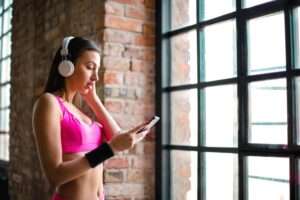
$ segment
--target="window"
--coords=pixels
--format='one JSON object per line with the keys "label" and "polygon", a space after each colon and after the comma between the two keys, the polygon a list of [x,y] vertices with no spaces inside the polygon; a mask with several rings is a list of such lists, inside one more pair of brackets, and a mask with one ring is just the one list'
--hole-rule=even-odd
{"label": "window", "polygon": [[12,0],[0,0],[0,59],[0,160],[5,161],[9,161],[9,125],[10,103],[11,73],[10,74],[11,68],[11,35],[12,29],[11,25],[12,15]]}
{"label": "window", "polygon": [[300,60],[300,1],[270,0],[165,0],[158,5],[157,31],[159,39],[157,57],[158,61],[157,110],[162,119],[157,141],[158,152],[157,156],[156,199],[171,200],[179,199],[184,200],[260,200],[264,199],[293,200],[300,199],[299,177],[300,169]]}

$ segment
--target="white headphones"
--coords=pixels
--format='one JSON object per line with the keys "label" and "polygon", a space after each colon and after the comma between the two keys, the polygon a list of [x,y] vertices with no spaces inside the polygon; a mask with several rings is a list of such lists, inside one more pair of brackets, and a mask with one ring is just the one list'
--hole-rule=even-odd
{"label": "white headphones", "polygon": [[72,75],[74,72],[74,65],[67,57],[69,53],[68,52],[68,46],[70,42],[74,37],[72,36],[68,36],[63,39],[62,48],[60,52],[61,56],[62,56],[62,60],[59,65],[58,68],[59,73],[64,77],[68,77]]}

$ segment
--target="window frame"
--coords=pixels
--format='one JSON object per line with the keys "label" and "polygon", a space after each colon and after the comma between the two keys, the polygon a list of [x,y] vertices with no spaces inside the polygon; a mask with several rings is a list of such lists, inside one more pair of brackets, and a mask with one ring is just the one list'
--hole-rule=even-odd
{"label": "window frame", "polygon": [[[12,27],[13,7],[13,0],[7,0],[2,0],[2,7],[0,11],[0,15],[2,23],[1,24],[0,40],[1,42],[0,51],[1,55],[0,56],[0,62],[7,61],[5,60],[10,60],[10,70],[12,61],[11,58],[12,52],[11,52],[5,56],[3,58],[2,56],[3,38],[9,35],[10,35],[10,43],[12,40]],[[4,21],[4,16],[10,9],[11,11],[10,27],[4,32],[3,33],[5,24]],[[0,159],[0,168],[4,170],[8,167],[9,157],[8,160],[4,160],[1,156]],[[11,76],[8,81],[0,83],[0,91],[5,89],[6,86],[10,86],[11,89]],[[5,145],[0,144],[1,148],[0,147],[1,154],[5,154],[5,150],[8,155],[9,155],[9,144]],[[10,107],[10,103],[9,101],[9,106],[1,107],[0,105],[0,113],[3,111],[9,111],[9,114],[11,109]],[[10,131],[9,126],[7,131],[0,130],[0,134],[3,135],[7,134],[8,136]],[[0,75],[3,73],[2,66],[1,65],[0,71]],[[7,6],[5,9],[5,2],[7,1],[8,2]],[[10,117],[7,118],[8,124],[10,120]],[[2,120],[1,118],[0,116],[0,120]],[[11,50],[12,51],[12,48],[10,48]]]}
{"label": "window frame", "polygon": [[[170,20],[164,20],[170,18],[169,12],[167,8],[170,8],[170,0],[164,1],[156,0],[156,66],[156,112],[162,119],[165,118],[165,124],[159,122],[156,131],[156,199],[170,200],[172,196],[170,188],[170,156],[169,152],[172,150],[193,151],[198,152],[198,199],[205,199],[204,193],[205,189],[203,174],[200,167],[203,161],[201,153],[206,152],[235,153],[238,157],[238,200],[247,199],[247,187],[246,183],[247,175],[246,162],[247,156],[261,156],[284,157],[289,158],[289,173],[290,200],[300,199],[300,193],[294,179],[299,172],[300,144],[297,146],[297,139],[295,119],[296,102],[293,79],[300,76],[300,69],[293,68],[294,64],[293,24],[293,9],[300,5],[300,0],[279,0],[268,2],[249,8],[242,8],[242,0],[236,0],[236,11],[211,19],[200,21],[199,0],[196,0],[197,8],[197,23],[173,30],[170,29]],[[198,88],[198,105],[201,104],[200,90],[206,87],[228,84],[233,83],[237,84],[238,106],[238,148],[206,147],[201,144],[201,138],[203,129],[198,128],[198,142],[197,146],[162,144],[170,139],[170,120],[167,113],[170,113],[170,106],[163,105],[170,105],[170,98],[165,98],[163,103],[162,95],[167,93],[189,89]],[[197,45],[198,53],[200,48],[199,41],[199,32],[203,27],[227,20],[230,19],[236,19],[237,69],[237,76],[232,78],[206,82],[200,81],[201,66],[200,65],[200,55],[197,56],[198,80],[196,84],[190,84],[175,86],[165,86],[163,74],[166,74],[170,68],[170,59],[166,59],[163,55],[169,50],[165,49],[163,43],[174,36],[193,30],[197,30]],[[255,144],[247,142],[248,134],[248,120],[249,106],[248,97],[249,83],[256,81],[277,79],[282,78],[286,79],[287,105],[287,146],[280,145]],[[247,20],[277,12],[282,10],[284,15],[286,66],[286,70],[284,71],[250,75],[247,74],[247,29],[246,24]],[[202,118],[200,110],[200,106],[198,106],[198,125]],[[166,27],[170,30],[165,31]]]}

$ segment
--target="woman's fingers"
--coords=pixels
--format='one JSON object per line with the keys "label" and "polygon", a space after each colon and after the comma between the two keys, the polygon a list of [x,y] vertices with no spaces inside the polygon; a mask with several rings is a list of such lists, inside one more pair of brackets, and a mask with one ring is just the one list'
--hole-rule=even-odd
{"label": "woman's fingers", "polygon": [[141,132],[135,135],[135,144],[139,142],[145,138],[148,133],[149,133],[150,129],[146,129]]}
{"label": "woman's fingers", "polygon": [[126,150],[131,148],[145,137],[149,131],[149,129],[146,129],[137,134],[136,133],[143,128],[149,123],[145,122],[143,123],[124,133],[125,134],[120,134],[115,137],[115,139],[114,137],[110,143],[113,149],[117,152]]}
{"label": "woman's fingers", "polygon": [[130,134],[127,133],[118,135],[115,138],[114,137],[110,143],[114,150],[115,151],[117,152],[126,150],[132,148],[134,144],[135,140],[134,136]]}
{"label": "woman's fingers", "polygon": [[143,122],[143,123],[134,128],[129,131],[131,133],[135,133],[142,129],[143,128],[149,123],[147,122]]}

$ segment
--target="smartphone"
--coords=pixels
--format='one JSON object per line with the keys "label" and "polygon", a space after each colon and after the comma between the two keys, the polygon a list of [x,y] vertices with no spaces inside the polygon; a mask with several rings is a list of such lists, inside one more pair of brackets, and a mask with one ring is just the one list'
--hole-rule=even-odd
{"label": "smartphone", "polygon": [[137,134],[142,132],[146,130],[147,129],[151,129],[160,119],[160,117],[156,116],[154,116],[145,127],[144,127],[137,132]]}

